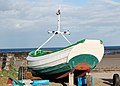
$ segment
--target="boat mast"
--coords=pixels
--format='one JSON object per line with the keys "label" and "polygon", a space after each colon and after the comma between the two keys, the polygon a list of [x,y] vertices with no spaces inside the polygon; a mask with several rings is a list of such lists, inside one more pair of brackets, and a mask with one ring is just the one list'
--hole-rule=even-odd
{"label": "boat mast", "polygon": [[56,35],[58,34],[62,35],[65,40],[70,44],[72,43],[63,35],[66,34],[70,35],[70,32],[68,31],[61,32],[60,29],[60,17],[61,11],[60,13],[60,8],[59,8],[56,14],[58,16],[58,20],[57,31],[48,31],[48,33],[52,33],[53,35],[46,41],[34,52],[36,52],[41,48],[49,41]]}
{"label": "boat mast", "polygon": [[56,14],[58,17],[58,24],[57,27],[59,33],[60,31],[60,15],[61,13],[59,8],[58,11]]}

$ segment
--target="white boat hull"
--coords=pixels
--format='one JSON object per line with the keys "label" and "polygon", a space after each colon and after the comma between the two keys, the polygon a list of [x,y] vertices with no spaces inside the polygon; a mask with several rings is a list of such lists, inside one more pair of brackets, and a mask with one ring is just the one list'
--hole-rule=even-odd
{"label": "white boat hull", "polygon": [[100,62],[103,56],[104,52],[104,47],[100,40],[85,40],[85,42],[76,44],[76,45],[71,46],[62,50],[49,54],[44,55],[42,56],[34,57],[28,56],[27,59],[28,63],[28,67],[33,68],[49,67],[55,66],[63,63],[67,63],[74,57],[81,54],[90,54],[95,56],[98,60]]}

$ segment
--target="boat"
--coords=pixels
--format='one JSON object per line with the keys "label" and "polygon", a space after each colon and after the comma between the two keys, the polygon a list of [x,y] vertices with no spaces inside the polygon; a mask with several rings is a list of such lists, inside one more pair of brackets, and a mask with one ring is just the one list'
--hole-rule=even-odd
{"label": "boat", "polygon": [[[52,79],[57,79],[65,77],[69,75],[69,73],[74,73],[74,75],[76,78],[82,76],[83,76],[88,72],[95,68],[96,66],[101,60],[104,54],[104,48],[103,41],[101,40],[95,40],[87,39],[83,39],[73,44],[63,35],[65,34],[69,34],[70,36],[70,32],[68,31],[61,32],[60,29],[60,15],[61,13],[59,8],[57,12],[58,13],[56,13],[58,17],[58,27],[57,25],[58,30],[56,31],[48,31],[48,33],[53,33],[53,35],[42,45],[36,50],[32,51],[29,53],[27,58],[28,64],[28,69],[33,72],[31,73],[35,76],[38,76],[43,79],[49,78]],[[47,51],[41,50],[41,46],[42,47],[57,34],[59,34],[63,36],[68,43],[71,43],[68,46],[54,51]]]}

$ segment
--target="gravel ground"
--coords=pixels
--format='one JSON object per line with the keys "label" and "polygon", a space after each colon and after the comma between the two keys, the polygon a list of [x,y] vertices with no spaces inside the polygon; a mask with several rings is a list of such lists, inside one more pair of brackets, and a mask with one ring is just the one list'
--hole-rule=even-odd
{"label": "gravel ground", "polygon": [[113,82],[112,79],[114,74],[116,73],[120,74],[120,71],[108,71],[104,72],[94,72],[91,74],[94,78],[95,86],[112,86]]}
{"label": "gravel ground", "polygon": [[[114,74],[116,73],[120,74],[120,71],[108,71],[104,72],[92,72],[91,74],[94,78],[94,86],[112,86],[113,82],[112,84],[113,81],[112,80]],[[68,86],[68,83],[64,83],[64,84],[52,82],[51,81],[50,86]],[[78,85],[73,85],[76,86]]]}
{"label": "gravel ground", "polygon": [[[113,55],[104,55],[104,58],[102,60],[91,73],[91,74],[94,78],[94,80],[95,86],[112,86],[112,78],[115,73],[116,73],[120,74],[120,54],[115,54]],[[62,83],[62,84],[58,82],[51,82],[49,86],[68,86],[68,83]],[[20,65],[26,63],[24,62],[20,63],[22,62],[16,62],[16,66]],[[63,82],[62,79],[61,82]],[[1,65],[1,61],[0,63]],[[7,86],[6,84],[5,86]]]}

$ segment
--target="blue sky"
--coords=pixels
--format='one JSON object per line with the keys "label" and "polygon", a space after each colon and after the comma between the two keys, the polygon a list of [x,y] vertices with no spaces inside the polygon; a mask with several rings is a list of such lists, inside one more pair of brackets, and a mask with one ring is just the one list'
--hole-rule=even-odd
{"label": "blue sky", "polygon": [[120,0],[114,0],[112,1],[119,2],[120,2]]}
{"label": "blue sky", "polygon": [[[70,36],[65,35],[72,43],[74,43],[82,39],[99,39],[103,40],[105,46],[119,46],[120,44],[120,1],[118,0],[0,0],[0,48],[26,48],[37,47],[44,43],[44,42],[52,35],[47,33],[48,30],[56,30],[57,24],[57,18],[56,14],[55,14],[58,8],[59,4],[61,4],[61,13],[62,11],[61,20],[61,31],[70,30],[71,34]],[[70,45],[60,36],[55,36],[49,43],[44,46],[47,47],[52,47],[65,46]]]}
{"label": "blue sky", "polygon": [[68,4],[69,3],[71,5],[83,5],[88,4],[86,3],[90,0],[64,0],[63,3],[67,3]]}

